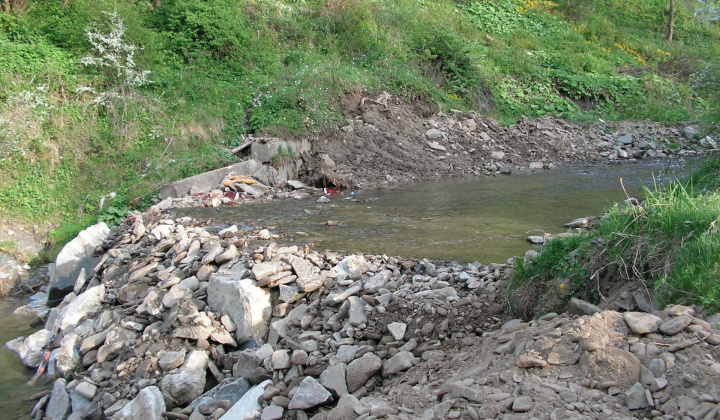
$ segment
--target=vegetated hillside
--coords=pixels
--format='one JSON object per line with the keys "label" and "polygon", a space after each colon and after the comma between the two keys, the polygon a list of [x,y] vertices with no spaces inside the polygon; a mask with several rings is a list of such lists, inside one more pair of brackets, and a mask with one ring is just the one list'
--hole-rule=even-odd
{"label": "vegetated hillside", "polygon": [[610,119],[650,119],[668,121],[717,117],[720,44],[717,8],[707,2],[675,1],[674,40],[667,43],[668,3],[656,0],[551,2],[530,0],[462,1],[387,0],[279,1],[255,0],[157,0],[153,2],[122,0],[7,0],[0,15],[0,218],[37,222],[74,222],[63,235],[97,217],[112,221],[132,205],[144,205],[159,184],[227,163],[235,158],[225,151],[242,143],[247,135],[313,136],[319,129],[346,124],[342,100],[349,92],[385,90],[407,101],[431,105],[424,110],[472,109],[506,123],[523,114],[532,118],[550,114],[575,120]]}

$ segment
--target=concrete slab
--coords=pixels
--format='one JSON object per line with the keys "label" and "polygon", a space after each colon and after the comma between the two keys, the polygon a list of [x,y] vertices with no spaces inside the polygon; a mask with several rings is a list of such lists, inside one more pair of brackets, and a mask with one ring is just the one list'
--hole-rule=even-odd
{"label": "concrete slab", "polygon": [[259,162],[268,163],[271,161],[272,156],[278,153],[278,148],[282,147],[285,149],[290,148],[299,155],[305,152],[309,152],[311,146],[309,141],[305,139],[297,141],[289,141],[278,138],[254,138],[251,148],[251,158]]}
{"label": "concrete slab", "polygon": [[194,186],[200,189],[209,191],[213,189],[218,188],[221,181],[228,173],[233,172],[239,175],[259,175],[262,180],[262,175],[267,176],[267,172],[262,163],[256,160],[249,160],[235,164],[194,176],[163,185],[160,190],[159,196],[162,200],[168,197],[176,198],[186,195],[190,190]]}

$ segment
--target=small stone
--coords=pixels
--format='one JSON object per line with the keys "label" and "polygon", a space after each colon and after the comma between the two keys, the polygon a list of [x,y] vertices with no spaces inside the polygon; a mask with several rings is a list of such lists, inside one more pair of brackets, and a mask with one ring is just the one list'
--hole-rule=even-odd
{"label": "small stone", "polygon": [[88,399],[92,399],[95,395],[97,391],[97,387],[94,385],[84,381],[81,381],[75,388],[75,392],[76,392],[83,397]]}
{"label": "small stone", "polygon": [[541,367],[547,367],[548,363],[540,357],[536,355],[529,354],[525,354],[520,356],[516,362],[516,366],[520,368]]}
{"label": "small stone", "polygon": [[534,408],[534,403],[531,397],[526,396],[522,396],[516,398],[513,403],[512,408],[513,412],[528,412]]}
{"label": "small stone", "polygon": [[651,406],[653,402],[652,397],[648,395],[650,393],[637,381],[629,390],[625,392],[625,402],[629,410],[633,410],[646,408]]}
{"label": "small stone", "polygon": [[297,390],[293,396],[288,407],[291,410],[303,410],[327,403],[332,400],[332,396],[330,392],[321,385],[317,380],[310,376],[307,376],[300,384]]}
{"label": "small stone", "polygon": [[399,322],[394,322],[387,325],[388,330],[396,341],[402,340],[405,334],[407,328],[407,324]]}

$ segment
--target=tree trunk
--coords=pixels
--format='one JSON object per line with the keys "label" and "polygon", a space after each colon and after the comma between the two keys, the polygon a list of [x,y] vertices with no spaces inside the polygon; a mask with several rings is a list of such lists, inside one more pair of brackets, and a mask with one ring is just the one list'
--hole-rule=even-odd
{"label": "tree trunk", "polygon": [[669,7],[669,18],[668,27],[667,42],[672,44],[673,40],[674,31],[675,15],[675,0],[670,0]]}
{"label": "tree trunk", "polygon": [[11,0],[3,0],[2,9],[3,12],[10,12],[10,5],[9,1]]}

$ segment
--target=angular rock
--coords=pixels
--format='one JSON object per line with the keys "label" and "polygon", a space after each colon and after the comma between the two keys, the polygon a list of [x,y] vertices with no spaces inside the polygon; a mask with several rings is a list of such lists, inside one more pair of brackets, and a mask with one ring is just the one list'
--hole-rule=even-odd
{"label": "angular rock", "polygon": [[353,393],[359,389],[378,371],[382,368],[383,364],[382,359],[373,353],[366,353],[361,357],[354,360],[347,365],[346,375],[348,388],[348,392]]}
{"label": "angular rock", "polygon": [[202,394],[204,390],[206,378],[206,371],[209,359],[206,353],[200,350],[194,350],[188,354],[184,363],[178,374],[170,374],[163,377],[160,383],[160,387],[166,403],[167,407],[174,407],[186,404],[190,402]]}
{"label": "angular rock", "polygon": [[348,394],[348,391],[346,379],[346,375],[347,367],[345,363],[340,363],[329,367],[322,372],[320,376],[320,384],[332,393],[335,398]]}
{"label": "angular rock", "polygon": [[369,294],[377,293],[378,290],[386,285],[392,276],[392,272],[389,270],[383,270],[375,275],[364,282],[363,287],[365,292]]}
{"label": "angular rock", "polygon": [[383,377],[388,377],[401,371],[406,370],[413,366],[413,365],[416,360],[412,352],[406,351],[400,351],[389,359],[383,363],[383,368],[382,373]]}
{"label": "angular rock", "polygon": [[148,386],[140,391],[137,396],[123,407],[113,418],[119,420],[166,420],[162,413],[166,411],[166,405],[161,391],[155,386]]}
{"label": "angular rock", "polygon": [[257,399],[263,395],[264,391],[267,386],[272,384],[272,380],[267,380],[251,388],[218,420],[236,420],[249,418],[254,412],[258,412],[262,409]]}
{"label": "angular rock", "polygon": [[161,355],[158,361],[158,365],[165,371],[169,371],[176,368],[180,366],[184,363],[186,354],[184,350],[178,351],[168,351]]}
{"label": "angular rock", "polygon": [[214,311],[224,315],[228,315],[237,328],[235,332],[238,342],[243,343],[249,341],[260,343],[264,342],[269,326],[272,308],[270,294],[267,289],[257,287],[255,281],[251,279],[238,280],[228,276],[216,275],[211,276],[207,289],[208,296],[207,301]]}
{"label": "angular rock", "polygon": [[402,340],[405,334],[407,328],[407,324],[399,322],[394,322],[387,325],[388,330],[396,341]]}
{"label": "angular rock", "polygon": [[296,283],[302,292],[306,293],[310,293],[320,288],[325,284],[326,278],[319,274],[313,274],[297,278]]}
{"label": "angular rock", "polygon": [[58,378],[53,385],[52,393],[45,412],[45,417],[46,417],[52,420],[64,420],[71,414],[71,404],[68,392],[67,393],[66,384],[66,379]]}
{"label": "angular rock", "polygon": [[37,367],[43,359],[45,347],[51,342],[54,336],[48,329],[41,329],[24,339],[20,338],[6,343],[6,347],[15,353],[26,366],[31,367]]}
{"label": "angular rock", "polygon": [[603,311],[598,307],[588,302],[575,298],[571,298],[567,305],[567,310],[569,313],[581,316],[586,315],[591,315]]}
{"label": "angular rock", "polygon": [[653,405],[652,397],[649,391],[644,388],[639,382],[636,382],[629,390],[624,393],[625,402],[628,409],[632,410],[643,409],[649,407]]}
{"label": "angular rock", "polygon": [[311,376],[307,376],[300,384],[297,390],[293,396],[288,407],[291,410],[303,410],[322,405],[332,400],[332,394],[326,389],[315,379]]}
{"label": "angular rock", "polygon": [[65,307],[61,310],[60,315],[55,325],[58,328],[62,331],[64,331],[79,324],[80,321],[93,313],[100,311],[101,307],[100,304],[105,295],[105,286],[101,284],[88,289],[74,299]]}

